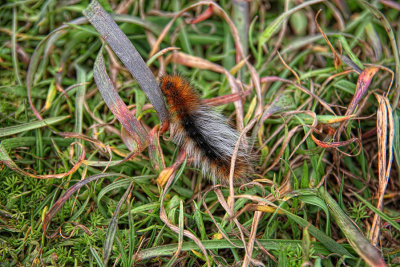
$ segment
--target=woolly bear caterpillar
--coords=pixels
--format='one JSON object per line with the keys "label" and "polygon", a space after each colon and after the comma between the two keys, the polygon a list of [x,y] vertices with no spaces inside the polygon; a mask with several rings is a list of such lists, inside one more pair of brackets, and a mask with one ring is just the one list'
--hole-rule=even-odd
{"label": "woolly bear caterpillar", "polygon": [[[229,180],[231,161],[239,135],[237,131],[227,124],[227,120],[220,114],[211,109],[209,106],[202,103],[198,95],[187,81],[183,78],[177,75],[164,75],[160,80],[160,88],[166,99],[170,114],[170,128],[173,141],[184,148],[189,157],[194,158],[194,166],[201,169],[205,177],[208,173],[212,178],[215,184],[215,178],[226,184]],[[252,169],[246,147],[243,143],[241,143],[237,154],[234,173],[234,183],[244,179]]]}

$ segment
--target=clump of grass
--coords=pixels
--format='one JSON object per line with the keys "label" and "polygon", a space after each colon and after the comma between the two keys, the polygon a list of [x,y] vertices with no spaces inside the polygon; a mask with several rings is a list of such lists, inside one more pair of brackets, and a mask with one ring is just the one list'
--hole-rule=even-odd
{"label": "clump of grass", "polygon": [[216,187],[192,167],[181,151],[161,133],[166,127],[162,99],[155,93],[154,82],[142,82],[143,73],[125,61],[132,55],[114,53],[110,39],[83,17],[90,9],[88,1],[65,3],[8,2],[0,6],[0,68],[0,161],[0,261],[9,265],[107,265],[158,264],[190,266],[208,265],[279,265],[284,266],[317,265],[332,266],[340,264],[381,266],[398,263],[399,217],[398,197],[399,177],[399,125],[400,65],[398,57],[399,5],[393,1],[382,1],[373,5],[363,1],[333,3],[314,0],[302,4],[247,2],[186,2],[168,1],[140,3],[136,2],[100,1],[107,12],[121,14],[113,17],[152,71],[146,75],[176,72],[190,78],[204,99],[229,118],[236,127],[250,136],[258,156],[251,182],[240,187]]}

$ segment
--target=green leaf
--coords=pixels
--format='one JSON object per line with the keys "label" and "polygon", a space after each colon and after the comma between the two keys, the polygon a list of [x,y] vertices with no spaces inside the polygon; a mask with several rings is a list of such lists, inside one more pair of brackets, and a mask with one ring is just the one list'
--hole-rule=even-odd
{"label": "green leaf", "polygon": [[380,252],[372,245],[369,242],[359,230],[359,229],[355,224],[345,213],[338,204],[330,195],[325,189],[324,187],[319,187],[319,193],[320,197],[325,201],[336,223],[344,234],[351,245],[360,257],[361,256],[370,266],[386,266]]}
{"label": "green leaf", "polygon": [[[173,255],[176,251],[178,245],[177,243],[171,244],[154,247],[140,250],[137,254],[137,260],[142,260],[162,256],[166,256]],[[301,246],[301,240],[270,239],[258,239],[258,241],[265,249],[270,250],[275,250],[279,251],[284,247],[292,248],[293,249]],[[207,249],[218,250],[216,249],[239,248],[243,248],[243,241],[239,239],[231,239],[230,241],[224,240],[206,240],[202,241],[203,246]],[[319,253],[323,255],[329,255],[330,253],[324,245],[319,242],[311,242],[313,248],[315,253]],[[182,251],[198,251],[200,250],[196,243],[192,241],[182,243]]]}
{"label": "green leaf", "polygon": [[327,232],[330,226],[330,219],[329,210],[327,206],[323,200],[316,196],[311,196],[307,195],[305,196],[299,196],[299,199],[304,202],[308,204],[314,205],[320,207],[325,213],[327,217],[327,221],[326,230]]}
{"label": "green leaf", "polygon": [[103,267],[105,266],[102,261],[97,252],[93,247],[90,247],[90,251],[93,256],[95,259],[98,265],[98,266]]}
{"label": "green leaf", "polygon": [[120,200],[116,208],[109,224],[107,232],[104,243],[103,252],[103,259],[104,265],[107,265],[109,258],[111,254],[112,248],[114,241],[115,235],[117,228],[119,217],[119,213],[122,205],[125,201],[127,197],[131,190],[133,181],[131,182],[128,188]]}
{"label": "green leaf", "polygon": [[2,137],[24,132],[31,130],[40,128],[46,126],[55,124],[60,122],[70,117],[69,115],[67,116],[61,116],[45,119],[41,121],[36,121],[8,127],[2,128],[0,128],[0,137]]}

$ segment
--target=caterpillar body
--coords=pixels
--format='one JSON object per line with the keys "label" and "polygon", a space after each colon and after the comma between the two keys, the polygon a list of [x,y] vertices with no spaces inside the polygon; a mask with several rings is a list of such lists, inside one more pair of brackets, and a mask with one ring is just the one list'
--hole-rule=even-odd
{"label": "caterpillar body", "polygon": [[[193,159],[193,164],[196,168],[200,168],[204,176],[209,175],[215,184],[217,179],[226,184],[229,180],[231,161],[239,135],[237,131],[229,125],[224,117],[202,102],[199,96],[187,80],[177,75],[163,75],[160,80],[160,88],[166,99],[170,115],[170,131],[174,142],[184,148],[188,156]],[[233,178],[235,183],[245,180],[252,169],[246,145],[241,141],[238,149]]]}

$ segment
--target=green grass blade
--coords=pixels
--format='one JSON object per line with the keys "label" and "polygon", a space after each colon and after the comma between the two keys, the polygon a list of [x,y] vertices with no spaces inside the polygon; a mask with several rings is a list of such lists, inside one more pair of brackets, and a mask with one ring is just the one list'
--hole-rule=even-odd
{"label": "green grass blade", "polygon": [[363,198],[355,192],[352,193],[360,200],[370,209],[375,213],[377,213],[381,218],[387,222],[392,226],[399,231],[400,231],[400,224],[396,222],[391,218],[387,215],[381,211],[377,209],[369,202]]}
{"label": "green grass blade", "polygon": [[90,251],[94,258],[95,258],[96,262],[98,265],[98,266],[102,267],[106,267],[105,266],[102,261],[97,252],[93,247],[90,247]]}
{"label": "green grass blade", "polygon": [[56,117],[45,119],[41,121],[36,121],[8,127],[2,128],[0,128],[0,138],[3,137],[20,133],[35,129],[36,129],[50,125],[56,124],[70,117],[71,116],[59,116],[57,117]]}
{"label": "green grass blade", "polygon": [[103,250],[103,259],[104,265],[108,266],[107,265],[111,253],[114,241],[114,239],[117,228],[119,217],[119,213],[122,205],[125,201],[132,188],[132,182],[131,182],[122,198],[120,200],[116,208],[109,224],[108,227],[107,233],[105,238]]}
{"label": "green grass blade", "polygon": [[324,199],[335,221],[342,231],[346,237],[349,242],[357,253],[368,263],[373,266],[386,266],[384,261],[381,256],[381,253],[373,246],[367,240],[358,229],[355,224],[344,212],[333,198],[329,194],[322,186],[319,190],[320,197]]}

